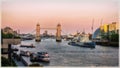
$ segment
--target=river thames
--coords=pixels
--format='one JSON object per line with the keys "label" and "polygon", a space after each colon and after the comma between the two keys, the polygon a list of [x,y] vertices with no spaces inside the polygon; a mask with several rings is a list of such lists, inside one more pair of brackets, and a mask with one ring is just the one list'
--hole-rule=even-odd
{"label": "river thames", "polygon": [[95,47],[94,49],[81,47],[68,45],[68,41],[61,40],[63,41],[61,42],[56,42],[55,39],[42,39],[41,42],[35,42],[35,40],[30,40],[22,41],[22,44],[33,44],[37,47],[35,48],[29,48],[29,51],[36,52],[40,51],[44,51],[48,52],[48,53],[50,57],[50,63],[48,64],[44,64],[44,66],[76,66],[74,67],[79,66],[118,66],[119,64],[119,48],[117,47],[112,47],[104,46],[96,45],[96,49]]}

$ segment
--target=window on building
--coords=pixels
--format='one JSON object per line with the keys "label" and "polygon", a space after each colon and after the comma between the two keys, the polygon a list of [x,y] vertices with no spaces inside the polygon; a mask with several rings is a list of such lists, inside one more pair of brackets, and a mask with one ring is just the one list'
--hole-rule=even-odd
{"label": "window on building", "polygon": [[1,53],[4,54],[8,54],[8,48],[1,48]]}

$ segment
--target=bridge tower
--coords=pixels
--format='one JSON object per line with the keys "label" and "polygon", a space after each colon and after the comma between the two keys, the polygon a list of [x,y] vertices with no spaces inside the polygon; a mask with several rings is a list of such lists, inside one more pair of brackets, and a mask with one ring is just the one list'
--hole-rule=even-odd
{"label": "bridge tower", "polygon": [[41,41],[40,34],[40,27],[39,22],[36,26],[36,36],[35,40],[36,42],[40,42]]}
{"label": "bridge tower", "polygon": [[56,36],[56,42],[61,42],[61,25],[59,24],[58,23],[57,27],[56,31],[57,29]]}

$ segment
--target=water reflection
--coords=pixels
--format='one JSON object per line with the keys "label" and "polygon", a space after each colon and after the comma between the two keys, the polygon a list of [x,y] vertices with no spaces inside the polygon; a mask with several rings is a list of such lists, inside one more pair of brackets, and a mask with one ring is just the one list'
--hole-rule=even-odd
{"label": "water reflection", "polygon": [[68,42],[69,41],[64,41],[63,39],[61,43],[56,42],[55,39],[45,39],[40,42],[39,43],[34,41],[35,40],[27,41],[22,41],[23,45],[25,43],[33,43],[36,47],[36,49],[34,49],[34,52],[41,51],[47,51],[49,53],[50,57],[50,63],[42,63],[43,65],[48,66],[118,66],[119,62],[118,64],[119,60],[118,62],[118,56],[119,48],[112,47],[108,47],[104,46],[96,45],[96,48],[95,49],[87,48],[72,46],[71,46],[67,44]]}

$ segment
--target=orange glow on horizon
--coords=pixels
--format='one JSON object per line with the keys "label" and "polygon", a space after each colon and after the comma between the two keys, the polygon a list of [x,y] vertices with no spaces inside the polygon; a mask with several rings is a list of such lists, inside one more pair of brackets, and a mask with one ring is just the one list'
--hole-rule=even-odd
{"label": "orange glow on horizon", "polygon": [[[74,2],[67,1],[57,2],[49,2],[43,1],[43,2],[35,0],[29,0],[31,1],[25,0],[27,1],[21,0],[14,1],[14,0],[12,1],[2,1],[2,28],[9,26],[14,29],[17,30],[19,29],[22,33],[29,32],[30,32],[34,29],[35,29],[37,23],[39,22],[40,26],[43,27],[47,27],[52,28],[57,27],[57,25],[59,22],[62,26],[62,30],[66,31],[66,33],[72,33],[77,31],[83,31],[84,28],[86,32],[91,32],[92,20],[94,17],[95,21],[94,26],[94,30],[100,26],[101,17],[103,19],[103,23],[110,23],[114,21],[118,22],[118,3],[115,1],[111,1],[109,0],[109,2],[104,1],[96,2],[83,2],[81,1],[77,2],[73,0]],[[53,30],[52,32],[54,32]]]}

